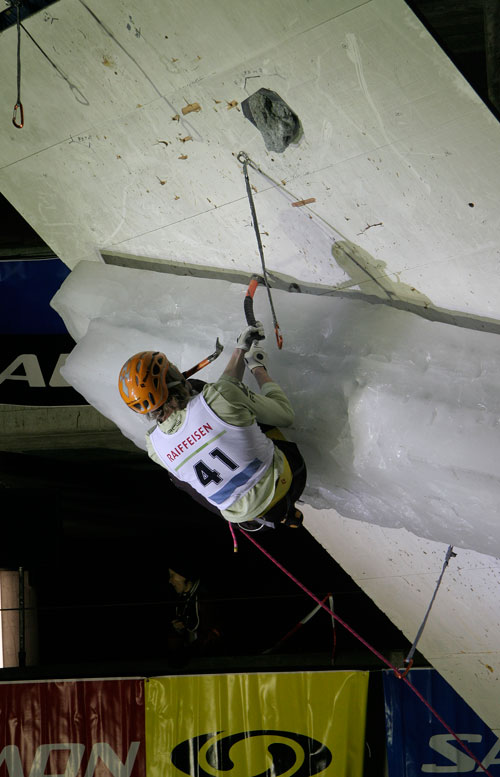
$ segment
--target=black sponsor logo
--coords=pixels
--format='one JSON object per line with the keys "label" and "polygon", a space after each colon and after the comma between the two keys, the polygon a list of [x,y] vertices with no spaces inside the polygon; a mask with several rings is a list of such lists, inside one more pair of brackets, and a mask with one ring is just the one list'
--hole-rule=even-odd
{"label": "black sponsor logo", "polygon": [[24,334],[0,335],[0,404],[35,406],[57,406],[68,405],[79,406],[87,404],[86,400],[61,377],[60,368],[76,343],[66,334],[44,334],[40,335]]}
{"label": "black sponsor logo", "polygon": [[[311,777],[326,769],[332,761],[332,753],[326,745],[315,739],[293,732],[268,729],[264,730],[245,731],[225,736],[219,736],[225,732],[219,732],[203,734],[178,744],[173,750],[171,756],[174,766],[190,777],[214,777],[214,770],[229,777],[232,769],[236,768],[239,774],[244,767],[247,777],[278,777],[286,773],[291,777]],[[252,750],[264,749],[267,754],[267,761],[271,755],[271,765],[266,770],[254,775],[248,773],[248,764],[235,764],[236,752],[230,753],[233,746],[242,741],[251,739]],[[269,742],[273,737],[277,741]]]}

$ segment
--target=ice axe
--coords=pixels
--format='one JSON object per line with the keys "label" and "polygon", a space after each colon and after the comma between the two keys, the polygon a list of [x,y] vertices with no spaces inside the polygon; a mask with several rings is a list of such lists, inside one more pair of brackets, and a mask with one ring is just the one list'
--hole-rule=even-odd
{"label": "ice axe", "polygon": [[188,379],[190,377],[195,373],[202,369],[212,362],[222,353],[224,346],[220,342],[217,336],[214,352],[201,361],[190,369],[182,373],[184,378]]}

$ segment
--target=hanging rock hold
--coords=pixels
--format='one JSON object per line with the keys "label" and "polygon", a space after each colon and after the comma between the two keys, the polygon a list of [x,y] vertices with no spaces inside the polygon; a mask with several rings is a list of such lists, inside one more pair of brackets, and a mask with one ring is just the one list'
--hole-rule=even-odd
{"label": "hanging rock hold", "polygon": [[277,93],[265,88],[262,88],[240,103],[244,115],[261,133],[267,150],[279,153],[283,153],[291,143],[297,141],[302,133],[302,127],[299,118]]}

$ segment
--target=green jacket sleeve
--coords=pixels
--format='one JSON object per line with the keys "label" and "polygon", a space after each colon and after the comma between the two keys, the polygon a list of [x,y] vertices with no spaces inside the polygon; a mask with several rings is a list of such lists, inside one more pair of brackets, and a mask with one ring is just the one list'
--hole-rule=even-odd
{"label": "green jacket sleeve", "polygon": [[226,376],[221,376],[218,381],[205,387],[203,394],[205,399],[213,411],[223,420],[234,425],[241,426],[250,425],[255,420],[261,423],[281,427],[287,427],[293,424],[294,418],[294,412],[289,400],[280,386],[275,382],[265,383],[260,394],[256,394],[243,383],[234,378]]}

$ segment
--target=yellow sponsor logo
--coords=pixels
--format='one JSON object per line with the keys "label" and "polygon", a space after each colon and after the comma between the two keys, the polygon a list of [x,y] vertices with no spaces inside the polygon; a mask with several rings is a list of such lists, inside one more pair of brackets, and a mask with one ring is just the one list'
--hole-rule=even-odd
{"label": "yellow sponsor logo", "polygon": [[156,678],[146,683],[146,751],[147,777],[287,777],[311,777],[322,774],[326,777],[361,777],[363,768],[364,737],[368,672],[298,672],[275,674],[250,674]]}

